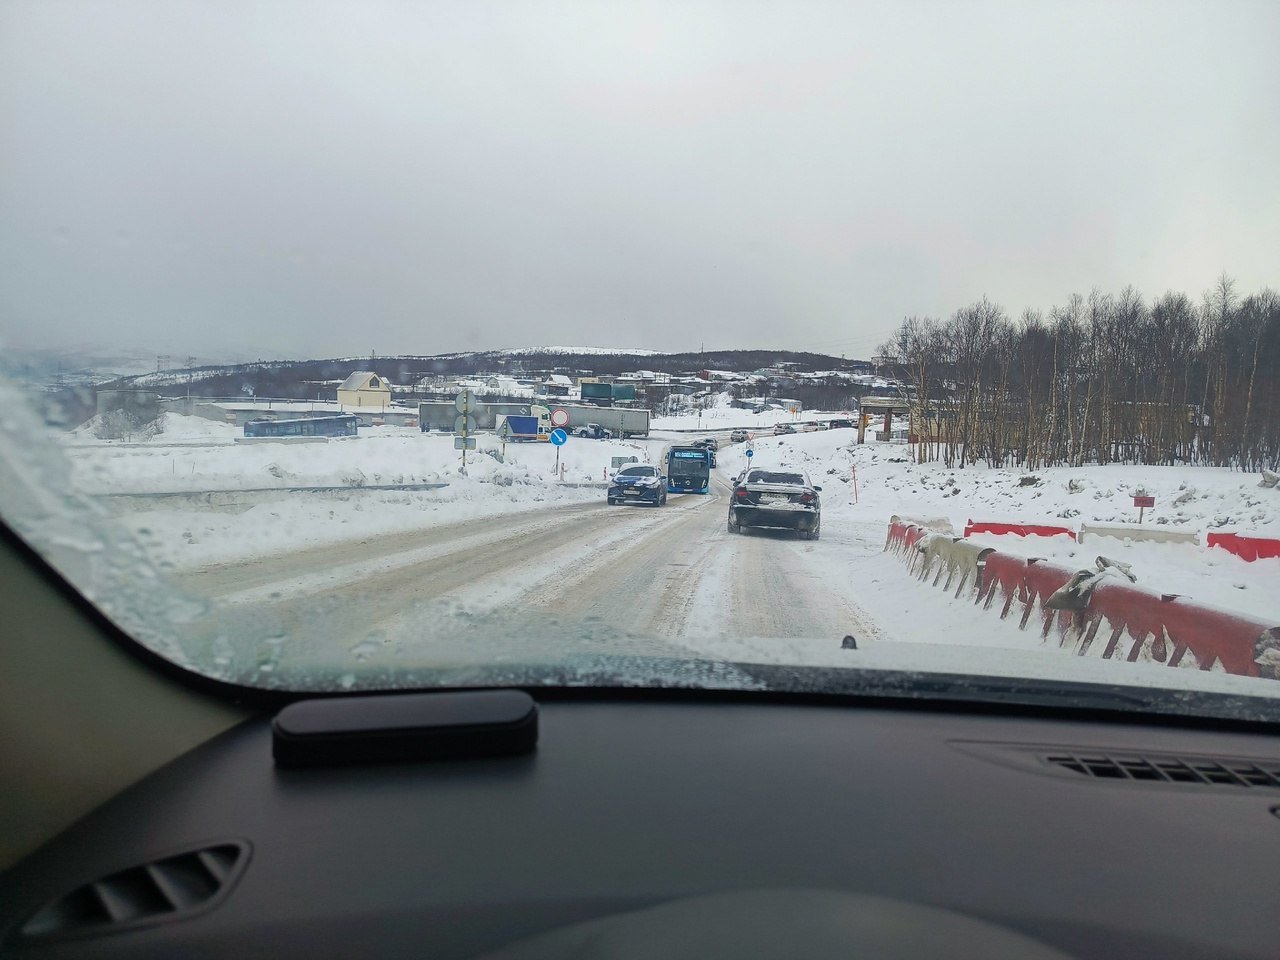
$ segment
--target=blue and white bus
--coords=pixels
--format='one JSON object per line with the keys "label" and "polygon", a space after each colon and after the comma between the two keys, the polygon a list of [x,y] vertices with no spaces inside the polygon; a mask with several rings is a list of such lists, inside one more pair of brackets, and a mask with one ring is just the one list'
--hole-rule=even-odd
{"label": "blue and white bus", "polygon": [[357,436],[357,418],[352,415],[334,415],[280,420],[262,419],[250,420],[244,424],[244,437],[318,437]]}
{"label": "blue and white bus", "polygon": [[709,485],[712,453],[709,449],[699,446],[674,446],[669,449],[667,463],[668,492],[709,494]]}

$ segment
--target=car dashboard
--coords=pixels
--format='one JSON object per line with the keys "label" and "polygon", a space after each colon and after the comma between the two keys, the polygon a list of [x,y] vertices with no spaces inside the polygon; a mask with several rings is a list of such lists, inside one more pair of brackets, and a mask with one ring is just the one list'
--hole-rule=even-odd
{"label": "car dashboard", "polygon": [[[127,789],[0,877],[3,954],[18,957],[400,957],[917,956],[1197,958],[1273,957],[1280,935],[1280,746],[1266,733],[927,707],[763,699],[737,695],[537,691],[540,731],[534,753],[481,759],[286,768],[273,763],[270,716],[250,718]],[[152,909],[140,885],[179,881],[205,857],[222,857],[207,895],[186,910]]]}

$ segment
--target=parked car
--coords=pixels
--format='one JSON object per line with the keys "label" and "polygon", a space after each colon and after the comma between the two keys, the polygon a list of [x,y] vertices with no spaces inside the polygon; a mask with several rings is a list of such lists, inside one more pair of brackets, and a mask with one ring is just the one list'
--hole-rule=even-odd
{"label": "parked car", "polygon": [[752,469],[735,486],[728,513],[728,530],[732,533],[741,533],[747,527],[770,527],[793,529],[804,539],[819,540],[821,519],[820,487],[813,484],[805,473],[799,472]]}
{"label": "parked car", "polygon": [[732,431],[730,435],[730,443],[737,443],[746,442],[749,438],[749,432],[744,429],[738,429]]}
{"label": "parked car", "polygon": [[830,420],[830,429],[854,428],[855,424],[854,421],[850,419],[840,418]]}
{"label": "parked car", "polygon": [[773,432],[774,436],[797,433],[792,424],[786,422],[782,422],[775,425]]}
{"label": "parked car", "polygon": [[647,503],[655,507],[663,505],[667,502],[667,481],[656,466],[638,464],[621,468],[611,480],[607,493],[608,505],[616,505],[626,503]]}
{"label": "parked car", "polygon": [[574,437],[593,439],[613,439],[614,435],[612,431],[603,427],[597,423],[589,423],[584,426],[578,427],[573,432]]}

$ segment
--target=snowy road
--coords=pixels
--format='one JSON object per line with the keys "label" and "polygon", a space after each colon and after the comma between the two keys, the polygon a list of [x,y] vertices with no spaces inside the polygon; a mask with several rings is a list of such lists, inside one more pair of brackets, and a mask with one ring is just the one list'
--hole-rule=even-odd
{"label": "snowy road", "polygon": [[[248,637],[267,670],[341,661],[348,654],[366,666],[449,665],[495,658],[558,657],[569,647],[578,651],[734,658],[734,644],[745,638],[819,638],[835,650],[846,633],[874,639],[880,632],[843,586],[831,578],[828,541],[799,541],[787,532],[755,531],[739,536],[726,531],[728,483],[717,475],[710,496],[672,496],[665,508],[609,507],[602,502],[546,508],[352,542],[338,548],[310,549],[182,574],[182,588],[217,605],[219,616],[197,622],[193,642],[214,644],[213,654],[236,657],[238,636]],[[260,637],[275,638],[264,658]],[[866,542],[866,550],[878,552],[881,544]]]}

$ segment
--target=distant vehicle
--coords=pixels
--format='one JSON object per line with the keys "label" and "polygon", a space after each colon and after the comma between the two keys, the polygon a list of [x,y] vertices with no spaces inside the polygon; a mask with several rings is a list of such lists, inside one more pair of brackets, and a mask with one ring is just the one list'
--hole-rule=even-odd
{"label": "distant vehicle", "polygon": [[773,432],[775,436],[797,433],[796,432],[795,428],[789,423],[784,422],[776,424]]}
{"label": "distant vehicle", "polygon": [[614,435],[612,431],[607,429],[596,423],[589,423],[585,425],[577,428],[573,432],[573,436],[591,439],[613,439]]}
{"label": "distant vehicle", "polygon": [[852,419],[842,418],[838,418],[830,421],[829,425],[830,429],[839,429],[852,428],[856,425]]}
{"label": "distant vehicle", "polygon": [[695,493],[705,494],[709,492],[710,474],[714,452],[702,446],[672,446],[668,451],[667,466],[668,490],[672,492]]}
{"label": "distant vehicle", "polygon": [[666,478],[660,473],[657,467],[650,465],[635,465],[622,468],[614,476],[607,491],[607,500],[609,505],[628,503],[648,503],[655,507],[663,505],[667,502]]}
{"label": "distant vehicle", "polygon": [[737,443],[746,442],[749,438],[749,434],[748,430],[738,429],[732,431],[730,435],[730,443]]}
{"label": "distant vehicle", "polygon": [[498,415],[497,431],[501,433],[504,423],[509,429],[509,434],[506,439],[513,442],[522,441],[545,441],[549,439],[549,431],[541,428],[547,425],[540,422],[540,417],[531,415]]}
{"label": "distant vehicle", "polygon": [[792,529],[805,539],[818,540],[820,535],[821,509],[819,494],[821,487],[814,485],[804,473],[755,469],[749,471],[736,485],[730,502],[727,527],[730,533],[741,533],[747,527],[768,527]]}
{"label": "distant vehicle", "polygon": [[690,446],[700,447],[708,451],[710,455],[710,465],[713,469],[717,464],[718,441],[714,438],[707,437],[693,442]]}
{"label": "distant vehicle", "polygon": [[251,420],[244,424],[244,437],[320,437],[357,436],[358,419],[353,415],[335,415],[307,418],[277,420],[264,418]]}

